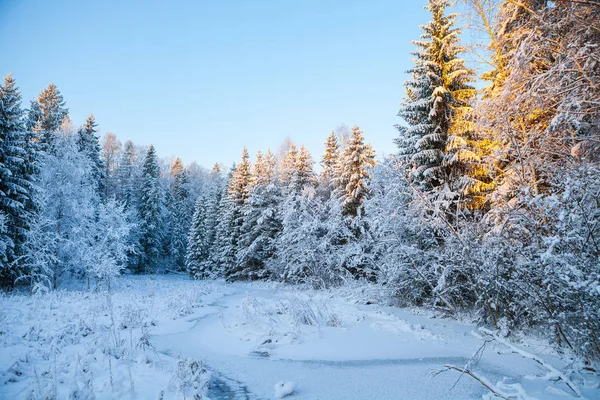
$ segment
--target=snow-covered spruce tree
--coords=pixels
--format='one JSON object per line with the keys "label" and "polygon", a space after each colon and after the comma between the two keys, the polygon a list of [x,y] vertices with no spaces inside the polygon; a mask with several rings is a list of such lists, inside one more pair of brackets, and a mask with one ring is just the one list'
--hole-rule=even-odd
{"label": "snow-covered spruce tree", "polygon": [[344,250],[346,243],[341,239],[351,236],[348,226],[345,222],[341,210],[341,204],[337,199],[323,200],[312,186],[308,186],[294,196],[288,196],[281,207],[282,221],[282,231],[277,241],[277,260],[275,272],[278,278],[287,282],[299,282],[308,283],[317,288],[323,288],[338,284],[350,276],[344,268]]}
{"label": "snow-covered spruce tree", "polygon": [[[332,247],[328,232],[324,225],[324,221],[329,217],[321,200],[316,194],[315,188],[317,181],[312,167],[313,163],[312,158],[306,149],[302,146],[296,154],[296,160],[293,168],[290,173],[292,181],[286,188],[284,200],[281,204],[280,209],[282,225],[282,231],[277,240],[277,253],[276,274],[280,279],[290,282],[305,282],[310,281],[319,287],[332,280],[321,273],[329,268]],[[308,250],[312,249],[313,253],[309,255]]]}
{"label": "snow-covered spruce tree", "polygon": [[25,130],[23,110],[21,108],[21,95],[10,73],[4,80],[4,84],[0,86],[0,212],[3,216],[4,228],[0,234],[0,242],[2,242],[2,252],[0,252],[0,285],[12,285],[15,279],[22,273],[23,263],[19,262],[23,254],[23,243],[28,232],[35,212],[35,207],[33,199],[33,174],[35,170],[32,164],[36,157],[35,150],[29,142],[32,136]]}
{"label": "snow-covered spruce tree", "polygon": [[464,61],[458,57],[463,50],[459,43],[459,30],[454,27],[456,14],[445,15],[446,9],[450,5],[450,0],[430,0],[425,8],[432,13],[432,21],[422,27],[424,33],[419,40],[413,42],[419,49],[413,53],[415,66],[409,71],[413,78],[406,83],[406,96],[398,114],[408,125],[396,125],[400,135],[396,140],[399,150],[400,161],[405,162],[411,179],[418,183],[419,190],[428,191],[448,183],[447,162],[468,161],[468,157],[460,155],[454,159],[446,156],[450,137],[450,147],[456,154],[467,150],[467,140],[462,135],[470,130],[462,119],[468,110],[464,109],[475,96],[475,90],[470,84],[474,79],[474,73],[464,65]]}
{"label": "snow-covered spruce tree", "polygon": [[[360,238],[367,233],[368,227],[364,218],[364,210],[363,203],[369,194],[370,171],[375,164],[374,153],[370,145],[364,143],[362,132],[358,126],[354,126],[350,138],[345,142],[342,153],[336,166],[336,172],[334,180],[335,189],[329,202],[329,209],[338,209],[335,203],[339,202],[345,227],[340,227],[340,232],[351,232],[350,235],[338,235],[334,244],[343,254],[339,254],[343,259],[344,267],[357,277],[367,277],[372,280],[374,277],[368,264],[364,262],[367,252],[365,248],[358,250],[357,246],[361,246]],[[333,216],[335,221],[338,222],[337,216]]]}
{"label": "snow-covered spruce tree", "polygon": [[162,195],[159,181],[160,173],[154,146],[150,145],[148,149],[144,160],[142,172],[142,180],[140,190],[139,208],[138,212],[140,219],[140,254],[135,272],[140,273],[151,272],[156,269],[160,254],[161,248],[160,223],[161,221],[161,207]]}
{"label": "snow-covered spruce tree", "polygon": [[220,164],[215,164],[209,175],[209,180],[206,186],[206,191],[208,192],[206,225],[207,237],[207,241],[209,256],[205,263],[205,270],[212,275],[218,270],[218,261],[215,257],[216,242],[220,220],[220,206],[222,198],[226,194],[227,182],[221,171]]}
{"label": "snow-covered spruce tree", "polygon": [[290,183],[292,191],[297,192],[302,191],[305,187],[314,186],[317,182],[313,168],[313,160],[311,155],[306,148],[302,145],[297,153],[293,171],[291,175],[292,179]]}
{"label": "snow-covered spruce tree", "polygon": [[322,169],[319,178],[319,191],[325,199],[329,199],[334,188],[334,183],[336,175],[336,166],[339,160],[340,154],[340,147],[334,131],[333,130],[327,138],[325,145],[325,151],[321,159],[321,163],[320,164]]}
{"label": "snow-covered spruce tree", "polygon": [[280,161],[279,166],[279,175],[282,186],[287,186],[289,187],[293,179],[293,174],[296,166],[298,150],[294,143],[290,143],[286,153]]}
{"label": "snow-covered spruce tree", "polygon": [[188,246],[188,238],[194,207],[193,201],[190,197],[190,184],[187,172],[180,158],[176,158],[171,167],[171,175],[172,181],[170,189],[170,195],[167,207],[170,223],[171,233],[169,253],[176,267],[182,270],[185,266],[186,258],[186,250]]}
{"label": "snow-covered spruce tree", "polygon": [[375,155],[371,145],[364,142],[363,131],[357,126],[353,126],[351,137],[344,147],[343,152],[336,167],[336,175],[335,179],[336,191],[335,195],[342,200],[344,210],[344,214],[353,218],[361,213],[362,202],[367,197],[369,189],[370,171],[375,164]]}
{"label": "snow-covered spruce tree", "polygon": [[228,185],[228,191],[227,195],[228,203],[227,218],[230,225],[223,246],[221,256],[221,261],[223,264],[225,277],[233,280],[238,268],[237,261],[237,252],[239,248],[239,241],[242,233],[241,229],[244,217],[243,213],[244,207],[248,200],[252,186],[252,174],[248,151],[245,147],[242,152],[242,157],[240,162],[233,173]]}
{"label": "snow-covered spruce tree", "polygon": [[205,271],[210,254],[209,233],[207,229],[209,194],[205,193],[198,197],[196,202],[188,239],[188,244],[186,256],[186,269],[190,277],[196,279],[204,279],[209,277],[209,271]]}
{"label": "snow-covered spruce tree", "polygon": [[127,241],[129,248],[127,266],[134,271],[137,266],[140,249],[140,221],[138,213],[139,205],[139,200],[138,196],[141,171],[139,164],[138,154],[132,141],[126,141],[117,167],[116,178],[118,185],[115,197],[119,203],[123,204],[127,220],[130,225],[129,235]]}
{"label": "snow-covered spruce tree", "polygon": [[86,155],[91,161],[93,168],[92,174],[96,183],[98,192],[101,199],[105,194],[105,176],[104,178],[105,169],[103,161],[101,157],[101,149],[99,139],[96,135],[97,129],[96,131],[97,124],[93,115],[87,117],[85,124],[78,130],[78,143],[79,151]]}
{"label": "snow-covered spruce tree", "polygon": [[40,147],[43,151],[48,150],[53,134],[60,129],[62,123],[68,116],[68,111],[63,96],[55,85],[51,83],[48,87],[41,92],[38,96],[36,104],[32,104],[30,116],[30,124],[35,130]]}
{"label": "snow-covered spruce tree", "polygon": [[242,279],[246,280],[265,279],[269,274],[269,266],[276,254],[276,240],[281,231],[280,205],[282,200],[281,188],[275,177],[275,159],[269,150],[264,157],[259,151],[254,167],[253,176],[254,184],[247,203],[243,206],[243,220],[237,255],[237,266],[236,271],[230,274],[230,278],[238,280]]}
{"label": "snow-covered spruce tree", "polygon": [[234,173],[237,167],[234,163],[225,180],[226,184],[222,187],[216,213],[217,219],[214,242],[210,250],[210,258],[213,264],[211,270],[214,276],[223,276],[227,267],[233,265],[236,256],[233,252],[233,247],[230,242],[233,237],[232,233],[235,227],[234,222],[234,205],[228,194]]}

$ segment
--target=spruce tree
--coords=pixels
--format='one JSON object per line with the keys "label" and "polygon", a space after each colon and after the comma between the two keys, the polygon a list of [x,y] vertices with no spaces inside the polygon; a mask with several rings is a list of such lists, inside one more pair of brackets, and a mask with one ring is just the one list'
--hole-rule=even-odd
{"label": "spruce tree", "polygon": [[325,145],[325,152],[322,157],[320,165],[321,163],[322,170],[319,179],[319,183],[322,189],[326,191],[326,197],[328,197],[333,187],[333,182],[335,177],[337,161],[339,161],[340,151],[340,147],[334,131],[333,130],[327,138]]}
{"label": "spruce tree", "polygon": [[276,171],[275,170],[276,161],[274,156],[272,152],[269,150],[263,155],[261,151],[257,151],[256,160],[253,166],[252,174],[253,188],[258,186],[262,186],[273,182],[275,178]]}
{"label": "spruce tree", "polygon": [[235,209],[234,202],[229,195],[232,186],[233,176],[237,168],[234,163],[227,176],[226,183],[222,189],[218,205],[218,222],[216,226],[216,232],[214,244],[211,248],[211,259],[215,263],[214,272],[215,275],[224,275],[227,269],[234,265],[236,256],[235,251],[235,243],[231,242],[235,238],[234,233],[235,227]]}
{"label": "spruce tree", "polygon": [[224,183],[223,177],[219,175],[211,179],[209,190],[200,197],[204,203],[205,215],[203,227],[205,234],[206,250],[207,258],[200,263],[201,276],[206,277],[213,277],[218,276],[221,272],[220,268],[219,249],[219,244],[220,232],[222,220],[228,221],[227,217],[229,214],[225,211],[221,209],[223,198],[226,198],[226,191],[227,187]]}
{"label": "spruce tree", "polygon": [[101,157],[101,149],[99,139],[96,135],[97,129],[96,131],[97,124],[93,115],[87,117],[85,124],[78,130],[78,140],[77,140],[79,151],[83,153],[88,157],[92,164],[92,178],[95,182],[99,196],[103,198],[105,192],[104,183],[105,185],[104,169],[105,169],[103,161]]}
{"label": "spruce tree", "polygon": [[336,169],[335,187],[337,188],[335,193],[342,202],[344,215],[350,216],[352,218],[356,217],[361,211],[363,202],[369,192],[370,170],[375,165],[374,152],[369,144],[364,143],[363,131],[357,126],[353,126],[350,138],[344,147],[343,152]]}
{"label": "spruce tree", "polygon": [[140,223],[140,240],[141,252],[136,272],[139,273],[154,271],[158,264],[161,248],[160,226],[161,218],[161,207],[160,172],[155,151],[154,146],[150,145],[146,154],[143,165],[141,186],[140,191],[139,211]]}
{"label": "spruce tree", "polygon": [[284,156],[280,163],[280,180],[282,185],[286,186],[290,186],[292,182],[298,153],[296,145],[294,143],[290,143],[287,152]]}
{"label": "spruce tree", "polygon": [[23,115],[21,107],[21,95],[10,73],[4,80],[4,84],[0,86],[0,213],[4,218],[4,228],[0,233],[0,239],[2,250],[0,254],[0,283],[12,285],[19,272],[14,262],[23,255],[23,244],[35,211],[33,196],[33,175],[35,171],[29,162],[35,160],[35,155],[29,143],[30,136],[25,129]]}
{"label": "spruce tree", "polygon": [[209,276],[208,264],[210,253],[209,233],[207,229],[209,195],[206,193],[199,197],[196,202],[188,239],[188,244],[186,258],[186,268],[190,277],[197,279],[203,279]]}
{"label": "spruce tree", "polygon": [[277,184],[275,176],[275,158],[269,150],[264,156],[259,151],[253,170],[253,187],[247,203],[242,207],[243,219],[237,252],[237,265],[229,274],[229,279],[244,280],[265,279],[269,273],[268,265],[272,262],[276,254],[276,241],[281,229],[280,205],[282,200],[281,187]]}
{"label": "spruce tree", "polygon": [[301,146],[297,153],[292,174],[291,187],[294,192],[299,192],[308,186],[313,186],[316,182],[315,175],[313,169],[313,162],[312,157],[308,151],[304,146]]}
{"label": "spruce tree", "polygon": [[53,134],[60,129],[62,123],[68,116],[68,109],[61,93],[55,85],[52,83],[38,95],[37,101],[37,105],[32,104],[32,108],[30,118],[39,118],[36,120],[31,120],[30,124],[38,130],[36,131],[41,150],[47,151],[51,143]]}
{"label": "spruce tree", "polygon": [[184,167],[181,159],[177,158],[173,163],[171,167],[171,173],[172,181],[169,200],[167,207],[169,215],[171,232],[171,236],[169,253],[177,267],[182,268],[185,266],[185,256],[188,245],[188,237],[192,215],[194,211],[194,205],[190,197],[190,193],[188,173]]}
{"label": "spruce tree", "polygon": [[217,236],[220,215],[219,214],[219,207],[223,195],[227,187],[226,182],[222,174],[220,165],[216,163],[211,171],[209,175],[209,184],[207,188],[208,192],[206,225],[208,247],[210,256],[208,261],[210,271],[217,263],[214,257],[215,251],[215,244]]}
{"label": "spruce tree", "polygon": [[235,271],[237,254],[243,221],[243,212],[244,206],[248,200],[250,194],[252,178],[251,169],[251,165],[247,149],[245,147],[242,152],[242,158],[240,162],[233,173],[228,185],[226,209],[228,228],[221,259],[223,263],[226,278]]}
{"label": "spruce tree", "polygon": [[272,182],[255,187],[244,209],[244,214],[237,252],[237,265],[228,275],[230,279],[239,280],[254,280],[267,278],[270,273],[269,267],[273,262],[276,256],[276,243],[282,229],[280,209],[283,198],[280,186]]}
{"label": "spruce tree", "polygon": [[460,30],[454,28],[456,14],[445,15],[446,8],[450,5],[450,0],[429,0],[429,4],[425,8],[431,12],[433,20],[423,26],[424,33],[419,40],[412,42],[419,48],[414,54],[415,66],[409,71],[413,78],[406,83],[406,96],[399,114],[409,126],[397,125],[400,135],[396,140],[401,160],[407,165],[411,179],[417,182],[422,190],[427,191],[447,183],[449,173],[444,161],[453,159],[446,156],[448,143],[451,137],[451,147],[457,150],[465,146],[466,142],[461,136],[465,129],[465,124],[461,121],[465,115],[464,109],[475,96],[475,89],[469,84],[475,80],[473,71],[465,67],[464,61],[457,56],[465,50],[460,46],[458,37]]}

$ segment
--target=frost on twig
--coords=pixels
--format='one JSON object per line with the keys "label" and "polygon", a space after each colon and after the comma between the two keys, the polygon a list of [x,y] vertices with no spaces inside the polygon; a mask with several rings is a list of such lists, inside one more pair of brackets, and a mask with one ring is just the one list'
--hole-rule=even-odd
{"label": "frost on twig", "polygon": [[512,353],[518,354],[525,358],[530,359],[541,365],[549,371],[540,379],[548,380],[557,379],[563,381],[567,387],[572,390],[577,397],[582,397],[582,393],[572,381],[563,373],[545,361],[540,357],[517,347],[504,338],[500,337],[490,330],[483,327],[479,329],[486,339],[490,338],[499,343],[509,348]]}
{"label": "frost on twig", "polygon": [[472,371],[471,367],[476,364],[482,357],[487,344],[493,342],[495,342],[508,348],[510,352],[532,360],[539,364],[547,370],[546,374],[535,379],[562,381],[572,392],[575,397],[580,398],[584,398],[578,387],[563,373],[545,361],[540,357],[517,347],[506,339],[499,336],[491,330],[482,327],[478,330],[483,334],[472,333],[477,337],[485,341],[483,345],[478,349],[467,363],[462,367],[451,365],[444,365],[444,368],[437,371],[432,372],[432,376],[451,370],[460,372],[460,376],[455,384],[455,386],[463,375],[467,375],[474,379],[490,391],[487,399],[501,399],[530,400],[534,398],[529,396],[521,384],[517,383],[508,383],[504,380],[497,382],[495,385],[486,378],[478,373]]}

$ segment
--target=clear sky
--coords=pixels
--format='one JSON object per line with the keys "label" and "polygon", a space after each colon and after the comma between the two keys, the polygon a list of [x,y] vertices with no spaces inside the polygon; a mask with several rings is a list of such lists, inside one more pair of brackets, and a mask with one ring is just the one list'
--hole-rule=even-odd
{"label": "clear sky", "polygon": [[78,125],[92,112],[99,123],[100,134],[113,131],[122,142],[130,138],[137,144],[154,144],[160,156],[179,156],[187,163],[195,161],[208,168],[218,161],[228,165],[238,159],[242,147],[247,146],[252,155],[256,150],[269,148],[276,151],[286,136],[308,147],[318,164],[327,134],[342,123],[361,126],[378,155],[394,153],[395,123],[407,70],[411,67],[410,42],[421,35],[419,25],[429,20],[424,0],[259,0],[135,1],[130,0],[66,1],[0,0],[0,35],[3,39],[0,54],[0,74],[12,73],[22,91],[25,105],[52,81],[64,95],[73,121]]}

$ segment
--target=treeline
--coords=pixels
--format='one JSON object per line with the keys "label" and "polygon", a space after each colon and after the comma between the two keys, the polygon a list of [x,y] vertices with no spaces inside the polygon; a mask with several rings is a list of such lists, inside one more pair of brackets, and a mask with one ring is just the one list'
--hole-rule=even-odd
{"label": "treeline", "polygon": [[126,269],[134,273],[156,272],[159,265],[183,270],[194,200],[202,190],[209,173],[194,163],[185,167],[179,157],[170,163],[157,157],[154,147],[139,147],[128,141],[123,145],[114,134],[108,133],[101,142],[98,137],[96,120],[90,115],[81,127],[75,128],[70,119],[63,96],[55,85],[51,84],[24,111],[16,84],[10,73],[0,87],[0,184],[1,250],[0,279],[4,286],[11,287],[16,283],[29,283],[36,291],[57,288],[62,279],[69,277],[104,281]]}
{"label": "treeline", "polygon": [[[364,278],[387,286],[404,305],[433,305],[449,311],[476,310],[482,323],[493,325],[504,333],[535,326],[543,330],[553,342],[594,360],[600,356],[600,129],[600,7],[597,2],[545,1],[465,1],[491,42],[485,55],[490,68],[479,78],[461,57],[469,50],[460,41],[460,32],[447,0],[429,0],[430,22],[423,26],[423,35],[415,43],[414,64],[399,115],[398,154],[374,165],[372,150],[362,142],[359,129],[354,127],[351,139],[338,144],[334,135],[328,138],[320,176],[315,177],[303,154],[293,147],[274,174],[270,155],[259,154],[252,166],[245,151],[239,165],[230,173],[224,190],[218,182],[197,201],[187,263],[191,275],[199,278],[223,276],[229,279],[272,279],[313,284],[318,287],[340,284],[349,279]],[[484,81],[483,90],[475,90],[477,80]]]}
{"label": "treeline", "polygon": [[600,358],[600,7],[597,1],[555,1],[533,0],[465,1],[490,41],[482,58],[491,66],[479,77],[462,58],[472,45],[463,43],[449,0],[429,0],[430,22],[423,26],[423,35],[415,42],[414,63],[399,114],[398,153],[377,162],[359,127],[340,135],[329,135],[318,175],[309,151],[292,143],[280,154],[260,151],[252,161],[247,151],[229,172],[216,165],[212,171],[158,159],[153,147],[139,148],[128,142],[121,148],[115,136],[107,135],[100,144],[92,117],[79,130],[72,127],[60,93],[52,85],[24,112],[12,77],[7,77],[0,93],[0,175],[2,274],[5,283],[30,282],[40,288],[56,286],[63,275],[104,280],[126,268],[133,273],[149,273],[166,268],[186,272],[198,279],[221,277],[231,280],[268,279],[326,287],[357,279],[376,282],[391,291],[402,305],[431,305],[452,313],[462,310],[476,311],[482,323],[494,326],[506,334],[531,326],[542,330],[555,343],[592,360]]}
{"label": "treeline", "polygon": [[364,143],[363,132],[356,126],[339,139],[333,131],[327,139],[326,150],[321,162],[322,171],[318,176],[313,169],[313,158],[305,148],[291,143],[287,151],[279,160],[269,151],[257,153],[255,162],[251,163],[246,148],[242,153],[242,158],[225,179],[217,174],[196,202],[187,256],[187,269],[192,276],[199,279],[220,276],[233,280],[275,279],[290,282],[309,282],[319,287],[337,284],[348,278],[359,277],[376,280],[374,265],[363,259],[371,254],[360,247],[363,235],[367,230],[363,200],[368,196],[371,170],[375,163],[374,152],[369,144]]}

